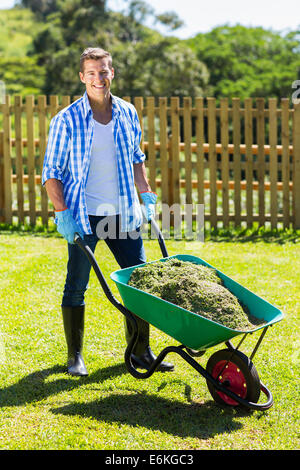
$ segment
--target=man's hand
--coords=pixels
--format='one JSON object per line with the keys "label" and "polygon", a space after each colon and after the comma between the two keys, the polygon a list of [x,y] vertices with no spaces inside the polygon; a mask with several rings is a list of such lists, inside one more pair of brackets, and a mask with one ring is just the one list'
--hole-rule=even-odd
{"label": "man's hand", "polygon": [[71,244],[74,244],[74,238],[76,231],[82,238],[83,236],[82,230],[79,227],[78,225],[73,218],[69,209],[65,209],[65,210],[55,212],[55,215],[57,219],[57,229],[60,234]]}
{"label": "man's hand", "polygon": [[141,192],[141,197],[146,208],[146,216],[148,221],[150,221],[155,214],[155,206],[157,198],[157,194],[149,191],[146,192]]}

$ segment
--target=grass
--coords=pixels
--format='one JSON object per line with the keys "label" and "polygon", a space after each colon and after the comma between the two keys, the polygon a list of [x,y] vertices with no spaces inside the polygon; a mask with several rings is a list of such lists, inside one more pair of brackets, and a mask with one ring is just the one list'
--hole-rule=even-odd
{"label": "grass", "polygon": [[[167,374],[156,373],[147,380],[135,380],[126,370],[123,359],[125,341],[121,315],[106,299],[93,272],[86,296],[87,314],[84,354],[89,373],[87,378],[69,377],[65,372],[66,352],[60,310],[61,295],[64,283],[67,254],[65,241],[56,236],[36,232],[7,230],[2,226],[0,237],[0,303],[1,307],[0,328],[0,449],[164,449],[289,450],[298,448],[299,410],[299,334],[299,245],[291,234],[265,242],[263,236],[250,238],[250,233],[238,234],[232,239],[224,233],[214,233],[206,243],[167,240],[168,254],[189,253],[200,257],[281,309],[286,318],[269,329],[254,359],[254,363],[262,381],[271,389],[274,399],[274,406],[266,412],[223,408],[212,400],[204,379],[175,353],[166,357],[175,364],[175,371]],[[108,274],[119,267],[102,241],[97,247],[96,256],[114,295],[119,295]],[[167,345],[177,343],[169,337],[152,328],[151,343],[156,354]],[[147,240],[145,244],[148,260],[160,259],[161,255],[156,241]],[[258,338],[255,334],[249,336],[243,344],[242,351],[249,355]],[[209,349],[199,360],[203,367],[212,353],[224,346]]]}

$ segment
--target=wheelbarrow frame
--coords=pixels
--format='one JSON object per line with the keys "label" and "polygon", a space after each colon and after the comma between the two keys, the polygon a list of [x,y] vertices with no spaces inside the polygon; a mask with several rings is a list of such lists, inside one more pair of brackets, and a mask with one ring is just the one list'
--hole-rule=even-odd
{"label": "wheelbarrow frame", "polygon": [[[112,304],[116,308],[124,315],[131,324],[133,332],[132,337],[126,348],[124,355],[125,364],[128,371],[132,376],[138,379],[146,379],[150,377],[169,353],[175,353],[179,355],[209,382],[218,391],[224,394],[234,400],[243,407],[254,410],[268,410],[273,404],[273,396],[269,389],[260,381],[260,389],[266,396],[266,402],[262,403],[254,403],[239,396],[217,380],[203,367],[193,358],[201,355],[206,351],[194,351],[182,344],[175,346],[168,346],[161,351],[146,372],[140,372],[134,366],[131,360],[132,352],[138,336],[138,329],[136,320],[133,313],[115,298],[100,268],[92,251],[77,232],[74,238],[74,242],[81,248],[89,260],[104,292],[107,298]],[[163,236],[156,222],[152,218],[151,223],[157,237],[163,257],[165,258],[169,257]],[[244,332],[239,344],[235,347],[230,340],[224,342],[231,354],[231,358],[237,352],[247,335],[253,333],[253,330],[248,332]],[[256,353],[267,331],[272,324],[264,327],[249,358],[251,362]]]}

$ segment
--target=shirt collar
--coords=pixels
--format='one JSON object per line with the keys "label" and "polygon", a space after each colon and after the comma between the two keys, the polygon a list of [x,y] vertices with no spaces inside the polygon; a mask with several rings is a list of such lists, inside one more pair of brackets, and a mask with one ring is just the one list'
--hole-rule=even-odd
{"label": "shirt collar", "polygon": [[[92,113],[92,111],[88,97],[86,90],[83,96],[83,105],[85,117],[90,113]],[[111,94],[112,102],[112,108],[113,116],[117,116],[120,112],[120,109],[119,104],[115,96]]]}

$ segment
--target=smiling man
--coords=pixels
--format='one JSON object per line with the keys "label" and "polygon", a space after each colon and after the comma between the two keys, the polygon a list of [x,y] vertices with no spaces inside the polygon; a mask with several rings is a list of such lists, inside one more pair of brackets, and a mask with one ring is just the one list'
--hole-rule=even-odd
{"label": "smiling man", "polygon": [[[88,374],[82,355],[85,307],[84,295],[88,285],[91,266],[85,255],[74,242],[74,233],[79,232],[94,253],[98,239],[104,238],[120,267],[123,268],[143,263],[147,260],[139,231],[142,221],[141,208],[135,186],[137,186],[145,205],[148,221],[153,215],[157,195],[152,192],[147,179],[144,163],[145,157],[139,146],[141,137],[141,130],[136,110],[133,105],[111,94],[111,85],[114,75],[111,54],[100,48],[87,48],[81,56],[79,78],[86,88],[85,95],[57,114],[51,121],[43,169],[42,180],[55,210],[55,220],[58,230],[68,242],[68,256],[67,273],[62,302],[62,313],[68,352],[68,373],[79,376]],[[149,324],[137,317],[138,329],[138,337],[131,360],[135,366],[147,369],[156,358],[149,345]],[[125,336],[128,343],[132,336],[131,325],[125,320]],[[165,371],[173,369],[173,364],[162,362],[157,370]],[[103,225],[115,227],[112,235],[109,230],[104,234],[98,228]]]}

